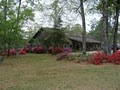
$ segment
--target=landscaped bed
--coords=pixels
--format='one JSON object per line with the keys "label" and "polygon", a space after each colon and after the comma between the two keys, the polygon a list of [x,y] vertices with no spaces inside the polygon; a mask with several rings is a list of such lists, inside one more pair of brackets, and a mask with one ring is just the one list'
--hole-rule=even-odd
{"label": "landscaped bed", "polygon": [[119,90],[120,88],[120,65],[116,65],[111,63],[104,63],[101,65],[96,65],[90,64],[86,62],[75,63],[72,61],[63,60],[59,61],[56,61],[56,56],[49,54],[27,54],[29,55],[17,56],[12,56],[5,58],[5,60],[0,65],[0,90],[45,90]]}

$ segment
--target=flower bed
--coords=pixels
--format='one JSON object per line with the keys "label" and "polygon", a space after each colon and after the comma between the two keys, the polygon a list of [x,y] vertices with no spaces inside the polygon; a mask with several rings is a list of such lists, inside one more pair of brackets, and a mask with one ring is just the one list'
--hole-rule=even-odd
{"label": "flower bed", "polygon": [[46,49],[43,47],[39,47],[41,46],[37,47],[34,47],[32,51],[34,53],[41,54],[46,52]]}
{"label": "flower bed", "polygon": [[90,55],[88,62],[92,63],[96,65],[99,65],[103,63],[103,61],[105,61],[109,63],[120,64],[120,51],[118,51],[114,53],[109,55],[110,54],[106,54],[102,52],[100,52],[94,53]]}
{"label": "flower bed", "polygon": [[[60,47],[56,47],[53,49],[53,47],[51,47],[48,49],[48,53],[51,53],[52,54],[54,52],[55,54],[58,54],[63,52],[63,48],[60,48]],[[53,51],[53,50],[55,50]]]}
{"label": "flower bed", "polygon": [[24,50],[20,50],[19,53],[19,55],[26,55],[27,54]]}
{"label": "flower bed", "polygon": [[22,49],[24,50],[22,51],[26,51],[24,52],[30,53],[31,52],[31,48],[30,47],[26,47]]}

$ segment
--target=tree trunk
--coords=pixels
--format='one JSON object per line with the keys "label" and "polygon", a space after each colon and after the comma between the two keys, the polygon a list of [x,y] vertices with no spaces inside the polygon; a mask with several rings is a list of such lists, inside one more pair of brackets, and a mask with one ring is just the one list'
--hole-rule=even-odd
{"label": "tree trunk", "polygon": [[7,28],[6,27],[7,15],[7,2],[9,1],[5,0],[5,1],[4,5],[5,3],[4,8],[4,39],[5,37],[4,43],[5,41],[4,46],[4,50],[6,50],[6,34]]}
{"label": "tree trunk", "polygon": [[116,6],[116,13],[114,26],[113,37],[113,52],[116,52],[117,48],[117,38],[118,26],[119,14],[119,8],[120,7]]}
{"label": "tree trunk", "polygon": [[7,57],[11,56],[10,55],[10,49],[11,45],[11,41],[9,38],[8,45]]}
{"label": "tree trunk", "polygon": [[108,46],[109,48],[108,43],[108,0],[102,0],[103,6],[103,23],[102,36],[103,34],[102,39],[102,48],[104,52],[108,54]]}
{"label": "tree trunk", "polygon": [[17,15],[17,26],[18,28],[19,21],[19,17],[21,4],[21,0],[19,0],[19,3]]}
{"label": "tree trunk", "polygon": [[80,4],[81,13],[82,21],[83,32],[82,33],[82,39],[83,45],[82,43],[83,48],[82,46],[83,50],[82,53],[85,54],[86,54],[86,29],[85,16],[84,11],[83,0],[79,0],[81,1]]}

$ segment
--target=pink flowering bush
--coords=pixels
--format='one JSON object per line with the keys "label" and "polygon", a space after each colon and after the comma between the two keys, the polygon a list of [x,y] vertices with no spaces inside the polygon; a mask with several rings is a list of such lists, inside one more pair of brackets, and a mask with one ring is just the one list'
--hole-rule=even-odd
{"label": "pink flowering bush", "polygon": [[15,49],[10,49],[10,55],[16,55],[17,54]]}
{"label": "pink flowering bush", "polygon": [[[16,55],[17,53],[15,49],[10,49],[9,54],[10,55]],[[2,56],[7,56],[8,55],[8,51],[4,50],[5,51],[1,51],[0,54]]]}
{"label": "pink flowering bush", "polygon": [[34,47],[33,49],[33,53],[41,54],[46,52],[45,48],[43,47],[39,47],[41,46],[37,47]]}
{"label": "pink flowering bush", "polygon": [[31,52],[31,48],[30,47],[27,47],[23,48],[23,52],[24,51],[28,53]]}
{"label": "pink flowering bush", "polygon": [[56,54],[62,53],[63,52],[63,48],[57,47],[54,48],[54,52],[53,50],[53,47],[51,47],[48,49],[48,53],[53,53],[53,52]]}
{"label": "pink flowering bush", "polygon": [[20,50],[19,53],[19,55],[26,55],[27,54],[24,50]]}
{"label": "pink flowering bush", "polygon": [[64,52],[68,53],[72,53],[74,51],[70,48],[64,48]]}

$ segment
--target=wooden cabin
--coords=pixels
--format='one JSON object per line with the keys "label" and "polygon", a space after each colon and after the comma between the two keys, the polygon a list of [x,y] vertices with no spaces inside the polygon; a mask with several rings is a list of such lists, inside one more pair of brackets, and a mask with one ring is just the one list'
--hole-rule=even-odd
{"label": "wooden cabin", "polygon": [[[71,43],[62,44],[64,45],[62,47],[64,48],[69,47],[67,48],[71,48],[75,50],[82,50],[82,35],[78,35],[77,33],[69,33],[72,31],[69,31],[65,32],[65,34],[70,41]],[[101,42],[97,40],[91,36],[87,36],[86,39],[86,47],[87,51],[100,50],[101,48]],[[29,44],[31,47],[40,46],[45,46],[41,43],[43,42],[39,42],[32,39],[37,39],[38,37],[38,40],[41,36],[41,32],[44,30],[53,30],[53,28],[42,28],[44,27],[40,28],[39,30],[33,37],[29,42]]]}

